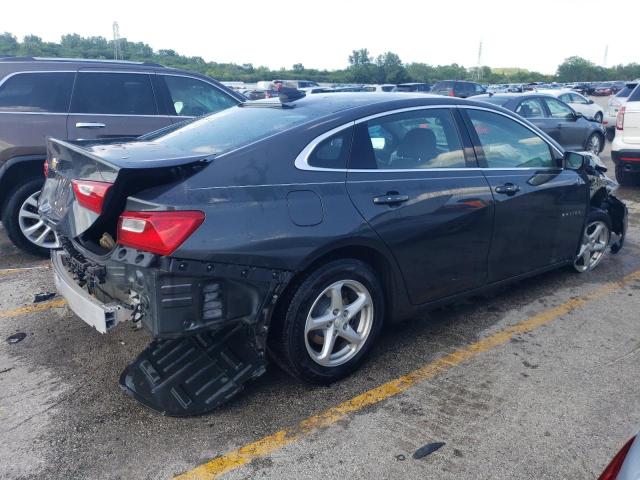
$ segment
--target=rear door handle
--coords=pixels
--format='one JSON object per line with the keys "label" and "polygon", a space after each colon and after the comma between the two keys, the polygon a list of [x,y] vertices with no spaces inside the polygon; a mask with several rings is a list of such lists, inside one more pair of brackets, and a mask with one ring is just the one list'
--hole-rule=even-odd
{"label": "rear door handle", "polygon": [[380,204],[396,205],[400,204],[409,200],[409,195],[398,194],[397,192],[386,192],[388,193],[382,196],[378,196],[373,198],[373,203],[377,205]]}
{"label": "rear door handle", "polygon": [[506,184],[499,186],[495,187],[495,192],[500,194],[513,195],[519,191],[520,187],[517,185],[510,183],[506,183]]}
{"label": "rear door handle", "polygon": [[79,122],[75,124],[76,128],[86,128],[90,129],[97,128],[104,128],[107,126],[103,123],[82,122]]}

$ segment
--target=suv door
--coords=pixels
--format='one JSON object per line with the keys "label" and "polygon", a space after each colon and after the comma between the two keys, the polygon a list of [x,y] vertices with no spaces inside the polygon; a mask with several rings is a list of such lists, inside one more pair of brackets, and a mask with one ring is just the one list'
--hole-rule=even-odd
{"label": "suv door", "polygon": [[494,228],[489,257],[489,281],[494,282],[524,274],[563,262],[573,260],[576,254],[587,210],[589,195],[588,185],[578,172],[561,168],[561,154],[532,129],[508,116],[497,112],[479,109],[463,108],[479,162],[492,191],[495,204]]}
{"label": "suv door", "polygon": [[117,72],[109,71],[82,70],[78,72],[72,97],[70,111],[67,122],[68,135],[69,139],[100,139],[122,137],[134,138],[171,124],[170,117],[159,115],[151,79],[153,73],[130,71]]}
{"label": "suv door", "polygon": [[214,113],[236,105],[240,102],[211,83],[190,76],[173,74],[163,74],[157,73],[154,85],[157,94],[161,111],[171,117],[172,123],[180,122],[186,119]]}
{"label": "suv door", "polygon": [[493,210],[491,192],[480,170],[468,167],[477,167],[469,139],[462,136],[457,127],[455,109],[441,108],[426,108],[389,114],[359,121],[356,125],[347,175],[347,190],[356,208],[392,251],[402,272],[411,303],[420,304],[485,284],[487,276],[487,259],[492,229]]}
{"label": "suv door", "polygon": [[586,142],[586,136],[587,130],[584,123],[586,120],[577,117],[574,110],[564,103],[554,98],[548,97],[542,97],[547,107],[549,123],[552,127],[550,135],[567,150],[583,150]]}

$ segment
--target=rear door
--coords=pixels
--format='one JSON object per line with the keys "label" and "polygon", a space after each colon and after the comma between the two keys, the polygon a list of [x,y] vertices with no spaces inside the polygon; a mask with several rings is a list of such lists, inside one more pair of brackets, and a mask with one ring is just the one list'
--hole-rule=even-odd
{"label": "rear door", "polygon": [[159,114],[152,84],[152,72],[80,70],[77,75],[71,102],[71,107],[67,122],[68,137],[72,140],[83,139],[103,139],[120,137],[133,138],[171,124],[169,116]]}
{"label": "rear door", "polygon": [[461,134],[456,124],[457,111],[446,108],[425,108],[391,113],[360,121],[356,124],[347,178],[348,193],[357,209],[392,251],[400,267],[412,303],[420,304],[485,284],[487,276],[487,258],[492,230],[493,210],[491,193],[487,183],[475,162],[469,139]]}
{"label": "rear door", "polygon": [[578,172],[561,168],[561,154],[532,129],[512,118],[497,112],[480,109],[465,108],[461,110],[465,113],[471,136],[475,144],[477,157],[492,191],[495,204],[495,219],[488,266],[490,283],[503,280],[572,259],[576,254],[588,203],[589,191],[587,183]]}
{"label": "rear door", "polygon": [[173,124],[187,119],[210,114],[238,105],[239,101],[215,85],[200,79],[180,74],[167,74],[157,73],[154,79],[154,86],[161,113],[169,115]]}

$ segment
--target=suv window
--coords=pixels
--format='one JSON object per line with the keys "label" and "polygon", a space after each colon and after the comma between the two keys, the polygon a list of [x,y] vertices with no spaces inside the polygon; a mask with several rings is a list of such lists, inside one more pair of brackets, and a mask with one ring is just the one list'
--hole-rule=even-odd
{"label": "suv window", "polygon": [[486,92],[485,88],[479,84],[474,84],[474,89],[476,94],[481,94]]}
{"label": "suv window", "polygon": [[522,101],[518,106],[515,111],[516,113],[525,118],[535,118],[544,117],[544,109],[541,102],[539,98],[531,98]]}
{"label": "suv window", "polygon": [[217,112],[238,104],[230,96],[208,83],[197,79],[183,76],[163,75],[169,92],[171,107],[170,115],[187,116],[191,116],[195,117]]}
{"label": "suv window", "polygon": [[76,113],[110,114],[129,115],[157,115],[157,110],[150,78],[148,74],[87,72],[79,72],[77,78],[72,100],[71,112]]}
{"label": "suv window", "polygon": [[389,115],[372,120],[364,124],[367,129],[356,136],[350,168],[399,169],[463,168],[466,166],[461,141],[451,112],[447,109],[426,109],[415,111]]}
{"label": "suv window", "polygon": [[307,162],[310,166],[324,168],[342,169],[346,168],[347,160],[349,153],[351,141],[352,129],[348,128],[324,140],[316,147],[309,157]]}
{"label": "suv window", "polygon": [[554,118],[559,118],[563,119],[572,118],[574,114],[573,110],[569,107],[560,101],[552,98],[545,98],[544,101],[545,101],[550,112],[550,116]]}
{"label": "suv window", "polygon": [[72,86],[75,73],[69,72],[50,73],[18,73],[7,79],[0,87],[0,111],[48,112],[53,113],[66,113],[68,110]]}
{"label": "suv window", "polygon": [[640,84],[638,84],[629,95],[627,101],[629,102],[633,102],[640,101],[640,87],[639,89]]}
{"label": "suv window", "polygon": [[548,144],[540,137],[531,130],[525,127],[514,120],[502,115],[486,111],[468,109],[468,113],[482,148],[488,168],[517,168],[536,167],[549,168],[554,166],[554,161]]}

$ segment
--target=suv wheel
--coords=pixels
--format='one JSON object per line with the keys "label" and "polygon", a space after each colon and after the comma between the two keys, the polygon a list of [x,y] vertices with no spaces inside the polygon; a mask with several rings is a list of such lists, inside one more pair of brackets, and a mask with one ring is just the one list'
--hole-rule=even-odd
{"label": "suv wheel", "polygon": [[617,182],[622,186],[634,186],[636,178],[634,174],[630,172],[624,170],[624,167],[616,165],[615,170],[615,174]]}
{"label": "suv wheel", "polygon": [[2,214],[2,224],[13,243],[24,251],[41,256],[49,256],[49,250],[58,247],[58,241],[53,231],[42,222],[37,212],[37,202],[43,182],[43,179],[33,178],[26,183],[18,186],[10,193]]}
{"label": "suv wheel", "polygon": [[270,341],[270,349],[275,361],[288,372],[301,380],[321,384],[331,383],[352,373],[364,359],[382,328],[384,308],[383,291],[374,271],[366,263],[353,259],[342,259],[330,263],[312,272],[292,293],[290,300],[277,310]]}

